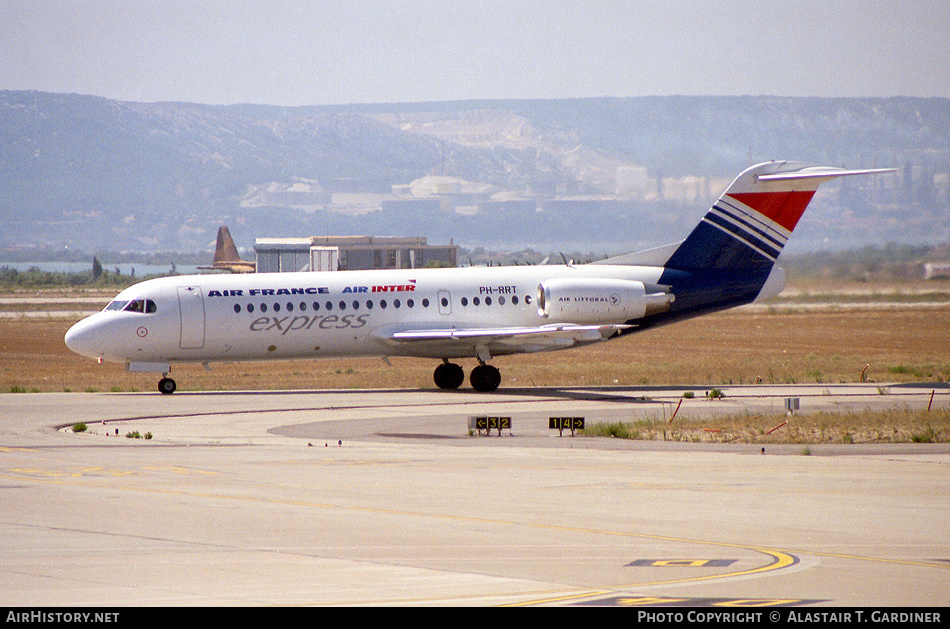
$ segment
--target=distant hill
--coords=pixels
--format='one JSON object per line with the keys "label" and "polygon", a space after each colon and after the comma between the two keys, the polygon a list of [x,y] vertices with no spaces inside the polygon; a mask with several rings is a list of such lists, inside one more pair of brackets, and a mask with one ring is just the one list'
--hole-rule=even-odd
{"label": "distant hill", "polygon": [[219,225],[228,223],[240,247],[250,247],[256,237],[319,235],[425,235],[430,241],[496,248],[553,247],[612,252],[676,240],[743,167],[769,159],[790,159],[854,167],[899,167],[898,176],[842,183],[821,194],[803,220],[797,246],[841,247],[891,241],[918,243],[950,241],[950,99],[837,99],[758,97],[670,97],[387,104],[325,107],[215,106],[181,103],[129,103],[88,96],[0,91],[0,247],[100,250],[209,250]]}

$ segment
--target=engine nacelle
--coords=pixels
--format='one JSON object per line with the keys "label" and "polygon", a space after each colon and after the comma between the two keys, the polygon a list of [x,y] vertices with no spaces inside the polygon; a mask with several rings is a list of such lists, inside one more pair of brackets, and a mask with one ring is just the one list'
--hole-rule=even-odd
{"label": "engine nacelle", "polygon": [[600,324],[624,322],[668,309],[674,295],[662,292],[648,292],[643,282],[627,280],[587,278],[549,279],[538,286],[538,314],[554,323]]}

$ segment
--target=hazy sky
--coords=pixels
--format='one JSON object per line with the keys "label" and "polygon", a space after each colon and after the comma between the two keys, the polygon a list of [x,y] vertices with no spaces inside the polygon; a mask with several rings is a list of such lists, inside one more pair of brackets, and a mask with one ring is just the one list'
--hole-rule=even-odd
{"label": "hazy sky", "polygon": [[211,104],[254,103],[292,105],[404,102],[496,98],[555,98],[646,95],[931,96],[950,97],[950,1],[946,0],[569,0],[412,1],[408,0],[69,0],[0,0],[0,89],[81,93],[131,101],[182,101]]}

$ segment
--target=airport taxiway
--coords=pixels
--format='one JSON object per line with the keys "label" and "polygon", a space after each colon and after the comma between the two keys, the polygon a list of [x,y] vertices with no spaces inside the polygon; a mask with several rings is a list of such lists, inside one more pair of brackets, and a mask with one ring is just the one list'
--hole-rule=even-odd
{"label": "airport taxiway", "polygon": [[[793,446],[707,445],[562,436],[547,427],[550,416],[584,416],[588,422],[666,416],[681,401],[691,414],[782,411],[784,397],[800,397],[802,413],[821,409],[949,406],[950,389],[927,385],[866,385],[813,385],[794,387],[726,387],[723,400],[682,399],[683,390],[658,387],[519,389],[486,394],[426,391],[342,391],[126,393],[9,394],[0,396],[0,486],[4,493],[0,566],[4,585],[0,599],[9,606],[366,605],[611,605],[692,604],[879,606],[945,606],[950,603],[950,444],[813,446],[809,457]],[[512,430],[470,437],[467,423],[472,416],[511,416]],[[85,434],[67,428],[78,420],[88,424]]]}

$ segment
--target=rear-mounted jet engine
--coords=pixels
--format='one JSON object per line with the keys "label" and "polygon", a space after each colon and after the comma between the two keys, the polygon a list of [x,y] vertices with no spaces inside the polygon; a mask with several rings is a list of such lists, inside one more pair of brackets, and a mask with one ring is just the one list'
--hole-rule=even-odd
{"label": "rear-mounted jet engine", "polygon": [[669,309],[675,297],[656,286],[648,287],[640,281],[609,279],[564,278],[548,280],[538,286],[538,313],[552,323],[563,323],[590,324],[607,322],[618,323],[637,319]]}

